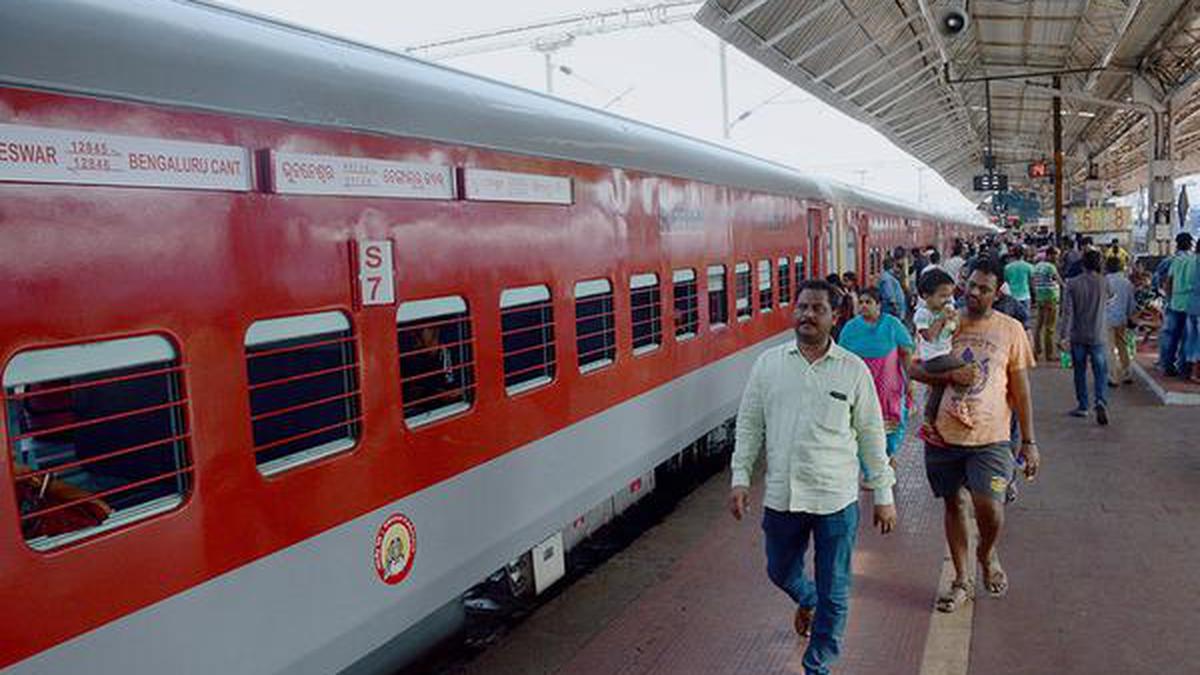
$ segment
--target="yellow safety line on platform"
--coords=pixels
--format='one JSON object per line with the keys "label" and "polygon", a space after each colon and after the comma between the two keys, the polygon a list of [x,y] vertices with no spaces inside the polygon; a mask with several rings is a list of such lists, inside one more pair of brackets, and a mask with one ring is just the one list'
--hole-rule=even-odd
{"label": "yellow safety line on platform", "polygon": [[[975,601],[965,603],[954,613],[945,613],[933,610],[920,670],[920,675],[966,675],[968,671],[974,607]],[[948,589],[955,576],[953,565],[948,550],[944,558],[938,590]],[[974,561],[973,552],[969,559]]]}

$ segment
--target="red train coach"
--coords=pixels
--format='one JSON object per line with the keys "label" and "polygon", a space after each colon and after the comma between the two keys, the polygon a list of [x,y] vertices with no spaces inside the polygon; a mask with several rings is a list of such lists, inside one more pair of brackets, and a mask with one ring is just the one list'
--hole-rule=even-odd
{"label": "red train coach", "polygon": [[414,631],[454,612],[463,591],[532,549],[537,586],[553,582],[565,546],[653,483],[654,468],[732,417],[749,366],[760,351],[790,334],[789,300],[802,278],[837,267],[833,213],[857,202],[853,195],[776,165],[610,115],[326,36],[196,3],[17,0],[0,6],[7,39],[0,41],[0,298],[0,358],[4,405],[0,485],[0,665],[15,673],[316,672],[390,667],[423,641]]}

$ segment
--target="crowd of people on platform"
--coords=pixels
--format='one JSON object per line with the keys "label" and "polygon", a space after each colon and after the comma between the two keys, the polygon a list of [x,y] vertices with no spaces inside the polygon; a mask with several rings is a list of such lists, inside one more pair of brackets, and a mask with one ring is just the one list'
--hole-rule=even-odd
{"label": "crowd of people on platform", "polygon": [[[923,329],[917,319],[928,314],[927,297],[920,291],[923,275],[935,270],[953,279],[953,307],[961,310],[966,304],[967,271],[980,259],[999,261],[1004,272],[994,309],[1017,320],[1026,328],[1036,360],[1074,368],[1077,401],[1070,415],[1085,418],[1094,414],[1098,424],[1107,425],[1111,416],[1106,389],[1132,383],[1132,365],[1140,338],[1161,329],[1158,367],[1168,375],[1188,377],[1200,384],[1200,263],[1190,234],[1179,235],[1177,254],[1161,261],[1153,275],[1134,264],[1131,254],[1115,239],[1101,248],[1090,237],[1078,236],[1039,246],[1032,238],[1022,241],[1013,236],[974,242],[955,241],[946,259],[936,249],[897,249],[883,262],[883,270],[874,283],[883,311],[901,320],[915,334]],[[1092,388],[1087,386],[1089,370],[1093,378]]]}
{"label": "crowd of people on platform", "polygon": [[[1132,382],[1130,369],[1139,335],[1161,330],[1159,365],[1168,374],[1200,377],[1200,257],[1189,234],[1177,238],[1177,253],[1157,266],[1153,276],[1138,267],[1116,239],[1102,247],[1086,236],[1051,242],[1005,236],[975,242],[955,241],[949,251],[896,248],[884,261],[877,279],[859,279],[852,273],[801,283],[795,301],[795,340],[764,352],[755,363],[738,414],[729,509],[739,521],[750,509],[750,483],[758,456],[767,455],[763,521],[769,578],[795,601],[794,630],[810,640],[802,662],[806,675],[826,674],[839,655],[849,607],[850,560],[857,533],[859,488],[874,492],[874,522],[884,534],[895,528],[898,516],[893,503],[896,457],[914,420],[913,381],[927,386],[926,404],[919,420],[927,480],[934,495],[943,501],[946,540],[954,567],[954,580],[938,594],[937,610],[951,613],[974,599],[976,562],[982,571],[981,590],[996,598],[1006,594],[1010,582],[997,553],[1006,504],[1013,500],[1020,475],[1032,481],[1042,462],[1035,435],[1028,372],[1039,360],[1073,367],[1077,403],[1068,414],[1110,424],[1109,388]],[[968,518],[973,518],[978,536],[974,561],[969,560]],[[806,571],[805,552],[812,541],[812,575]]]}

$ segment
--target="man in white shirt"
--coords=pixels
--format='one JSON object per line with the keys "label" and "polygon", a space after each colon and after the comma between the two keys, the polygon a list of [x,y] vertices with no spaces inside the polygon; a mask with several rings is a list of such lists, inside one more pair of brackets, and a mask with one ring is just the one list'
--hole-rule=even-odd
{"label": "man in white shirt", "polygon": [[[859,358],[831,341],[833,288],[821,279],[801,283],[794,309],[796,341],[767,350],[755,362],[738,412],[735,450],[732,459],[731,513],[739,520],[748,512],[751,476],[755,462],[765,447],[767,458],[763,520],[769,578],[798,604],[793,626],[801,636],[812,635],[802,661],[806,675],[826,675],[838,657],[848,616],[852,555],[858,527],[859,460],[867,467],[867,486],[874,491],[874,522],[884,534],[892,530],[897,520],[892,491],[896,477],[887,460],[884,421],[870,371]],[[815,582],[804,574],[804,558],[810,536],[814,543]]]}

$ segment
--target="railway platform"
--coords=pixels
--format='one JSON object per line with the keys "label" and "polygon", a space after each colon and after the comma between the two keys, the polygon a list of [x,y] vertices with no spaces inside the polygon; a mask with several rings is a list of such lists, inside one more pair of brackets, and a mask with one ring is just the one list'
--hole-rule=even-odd
{"label": "railway platform", "polygon": [[[1070,372],[1044,366],[1034,373],[1035,414],[1044,465],[1037,481],[1023,484],[1017,501],[1010,506],[1000,552],[1013,585],[1005,599],[980,598],[950,616],[933,611],[934,599],[946,569],[940,506],[926,485],[918,440],[910,438],[901,457],[896,495],[901,519],[897,532],[881,537],[864,517],[855,558],[851,616],[842,660],[834,672],[844,675],[996,675],[1194,673],[1200,654],[1191,623],[1200,600],[1195,574],[1200,565],[1200,419],[1188,408],[1164,406],[1143,383],[1114,390],[1111,426],[1066,417],[1072,401]],[[504,639],[455,671],[456,675],[525,675],[799,673],[804,646],[791,630],[792,605],[767,579],[759,520],[736,522],[725,512],[728,472],[715,476],[684,501],[668,519],[533,614]]]}

